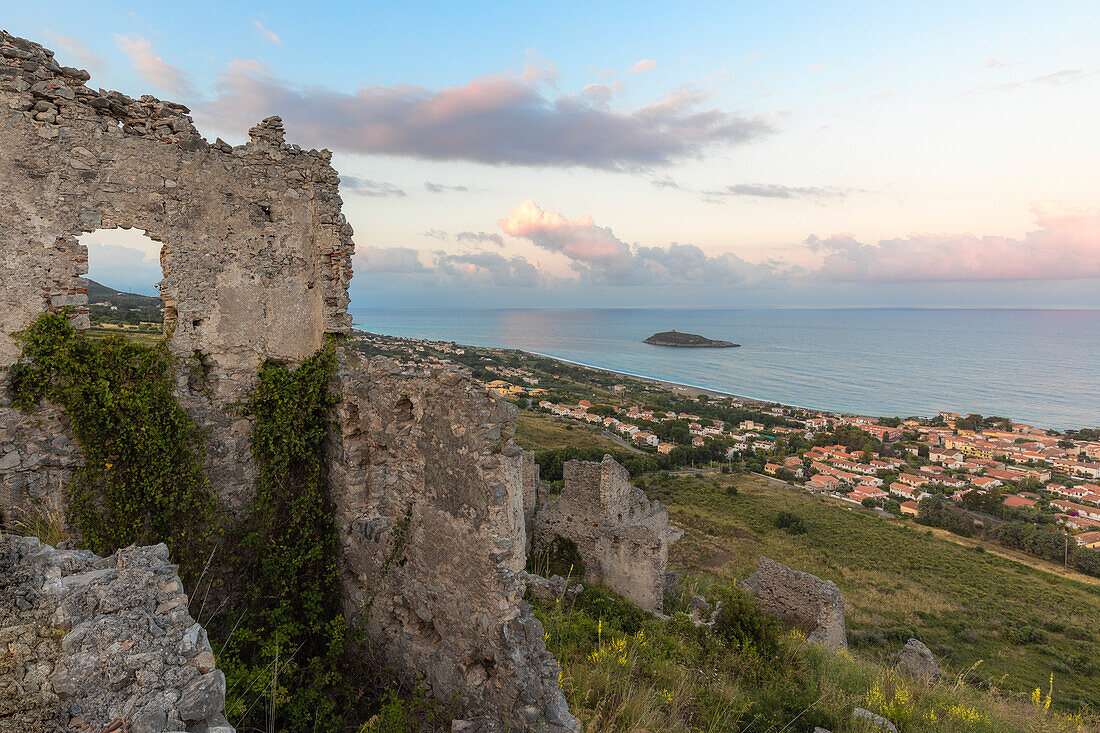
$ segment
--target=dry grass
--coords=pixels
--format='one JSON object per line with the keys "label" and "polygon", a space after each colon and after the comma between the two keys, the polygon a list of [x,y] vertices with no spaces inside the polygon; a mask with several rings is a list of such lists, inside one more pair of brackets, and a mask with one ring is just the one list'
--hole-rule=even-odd
{"label": "dry grass", "polygon": [[13,534],[24,536],[37,536],[44,544],[55,546],[69,537],[66,527],[64,510],[55,496],[34,504],[28,508],[16,508],[12,510],[12,515],[9,520],[7,530]]}

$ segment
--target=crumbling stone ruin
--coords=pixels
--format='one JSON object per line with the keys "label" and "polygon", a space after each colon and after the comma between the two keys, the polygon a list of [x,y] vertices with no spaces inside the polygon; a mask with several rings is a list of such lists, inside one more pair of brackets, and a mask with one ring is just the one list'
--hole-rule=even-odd
{"label": "crumbling stone ruin", "polygon": [[[231,507],[247,503],[254,473],[248,442],[249,426],[227,406],[245,396],[255,384],[258,364],[266,359],[301,360],[318,351],[324,335],[349,329],[347,285],[351,277],[352,231],[340,212],[339,181],[327,151],[306,150],[284,143],[281,120],[273,116],[252,129],[247,145],[208,144],[196,130],[184,106],[145,95],[135,100],[121,93],[87,87],[88,72],[58,65],[48,49],[5,33],[0,38],[0,158],[0,242],[0,366],[12,363],[20,351],[12,337],[43,312],[75,307],[75,325],[87,326],[86,295],[87,249],[77,237],[101,228],[137,228],[162,245],[160,289],[171,351],[182,360],[201,363],[203,378],[180,384],[179,399],[201,425],[217,435],[209,453],[210,473],[221,477],[222,495]],[[0,478],[14,503],[56,491],[74,462],[68,445],[53,446],[55,424],[39,429],[0,406],[0,425],[19,436],[0,435]],[[40,417],[52,423],[64,419],[47,409]]]}
{"label": "crumbling stone ruin", "polygon": [[630,484],[628,472],[608,455],[601,463],[570,460],[563,467],[564,486],[558,499],[536,509],[532,545],[536,552],[546,548],[558,536],[574,541],[585,565],[585,581],[604,584],[648,611],[662,612],[670,576],[667,569],[669,544],[683,533],[669,525],[667,508],[657,502],[650,502],[643,492]]}
{"label": "crumbling stone ruin", "polygon": [[525,725],[553,731],[572,727],[573,721],[557,682],[560,667],[545,647],[542,628],[524,601],[525,523],[522,500],[529,459],[512,441],[516,408],[453,370],[405,370],[382,356],[360,364],[344,354],[338,373],[343,400],[337,408],[340,431],[333,441],[330,482],[344,553],[342,572],[348,609],[365,613],[370,637],[381,644],[393,668],[420,671],[440,698],[457,694],[467,709],[511,711]]}
{"label": "crumbling stone ruin", "polygon": [[205,631],[188,612],[188,600],[165,545],[126,549],[104,558],[79,550],[56,550],[32,538],[0,537],[0,731],[7,733],[101,732],[115,729],[141,733],[188,730],[209,733],[233,733],[222,714],[226,693],[225,676],[217,668]]}
{"label": "crumbling stone ruin", "polygon": [[795,570],[765,557],[760,557],[757,571],[741,582],[740,586],[752,592],[758,603],[779,617],[781,621],[805,631],[809,642],[820,644],[830,649],[847,648],[844,602],[839,589],[832,581],[821,579],[811,574]]}
{"label": "crumbling stone ruin", "polygon": [[[228,517],[240,515],[253,498],[256,469],[250,450],[251,422],[237,407],[256,385],[260,364],[272,359],[295,365],[317,352],[327,335],[347,333],[351,324],[347,311],[353,244],[328,151],[305,150],[285,142],[280,118],[270,117],[253,128],[243,146],[203,140],[183,105],[88,87],[89,73],[58,64],[51,50],[0,32],[0,369],[20,358],[16,335],[44,312],[69,312],[76,328],[88,327],[86,282],[88,251],[78,236],[101,228],[138,228],[160,243],[167,344],[181,365],[175,397],[208,436],[206,472]],[[423,673],[439,698],[455,694],[486,731],[498,726],[552,732],[576,729],[558,685],[559,666],[544,646],[542,628],[523,600],[527,493],[537,484],[532,460],[512,443],[514,408],[454,370],[404,371],[384,359],[358,363],[338,347],[340,366],[336,387],[343,395],[326,458],[342,547],[340,561],[345,616],[362,627],[393,669],[411,680]],[[6,371],[0,374],[0,513],[31,508],[43,501],[65,502],[64,491],[81,459],[64,413],[47,404],[28,415],[10,406]],[[634,542],[651,541],[624,533],[606,539],[606,556],[629,555]],[[609,561],[606,572],[616,583],[620,569]],[[9,673],[0,668],[0,684],[10,684]]]}

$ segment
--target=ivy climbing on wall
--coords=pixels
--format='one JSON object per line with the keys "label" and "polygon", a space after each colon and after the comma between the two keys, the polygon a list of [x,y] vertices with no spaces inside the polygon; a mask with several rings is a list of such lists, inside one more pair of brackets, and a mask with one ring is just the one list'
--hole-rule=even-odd
{"label": "ivy climbing on wall", "polygon": [[244,592],[226,621],[233,629],[217,647],[219,664],[228,677],[227,714],[239,729],[254,724],[263,730],[270,711],[266,701],[273,699],[276,728],[288,730],[339,730],[355,676],[348,674],[348,629],[341,611],[337,565],[338,537],[334,521],[334,509],[327,493],[323,448],[329,425],[330,410],[339,399],[328,389],[335,367],[335,345],[332,341],[295,369],[274,361],[261,366],[258,384],[244,411],[253,417],[252,448],[259,471],[255,503],[232,544],[236,569],[245,580]]}
{"label": "ivy climbing on wall", "polygon": [[69,418],[84,459],[68,489],[69,520],[78,531],[85,546],[101,555],[129,545],[166,542],[180,566],[180,576],[190,585],[206,558],[207,543],[214,530],[215,502],[203,470],[204,435],[174,398],[175,362],[164,341],[151,345],[135,344],[117,335],[95,340],[75,331],[66,313],[43,315],[21,335],[22,357],[11,369],[10,387],[14,405],[28,411],[47,400],[61,406]]}

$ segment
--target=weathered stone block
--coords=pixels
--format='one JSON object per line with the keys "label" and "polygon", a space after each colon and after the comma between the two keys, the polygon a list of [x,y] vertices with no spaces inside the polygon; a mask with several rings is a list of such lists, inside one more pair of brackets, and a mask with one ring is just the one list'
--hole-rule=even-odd
{"label": "weathered stone block", "polygon": [[821,644],[831,649],[847,648],[844,602],[838,587],[831,581],[823,580],[811,574],[795,570],[762,556],[757,571],[739,584],[752,592],[757,602],[778,616],[781,621],[806,631],[809,642]]}

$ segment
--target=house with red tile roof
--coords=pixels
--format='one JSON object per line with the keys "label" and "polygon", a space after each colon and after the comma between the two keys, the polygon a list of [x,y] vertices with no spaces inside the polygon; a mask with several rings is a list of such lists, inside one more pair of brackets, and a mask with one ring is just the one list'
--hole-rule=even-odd
{"label": "house with red tile roof", "polygon": [[1004,498],[1004,506],[1012,508],[1025,508],[1035,506],[1037,502],[1020,496],[1010,495]]}
{"label": "house with red tile roof", "polygon": [[833,476],[825,474],[817,474],[811,477],[807,485],[816,489],[830,491],[835,489],[841,484],[840,480]]}
{"label": "house with red tile roof", "polygon": [[1087,548],[1100,548],[1100,531],[1091,531],[1075,535],[1074,538],[1078,545]]}

